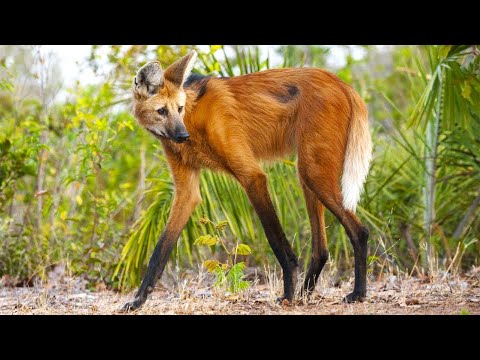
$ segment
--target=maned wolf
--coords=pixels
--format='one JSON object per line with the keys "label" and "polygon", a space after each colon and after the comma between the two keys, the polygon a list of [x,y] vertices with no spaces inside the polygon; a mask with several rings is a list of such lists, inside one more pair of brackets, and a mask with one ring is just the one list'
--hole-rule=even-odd
{"label": "maned wolf", "polygon": [[355,282],[353,292],[345,297],[346,302],[362,301],[366,295],[366,267],[368,231],[354,214],[368,172],[372,149],[366,105],[354,89],[329,72],[314,68],[271,69],[241,76],[222,78],[190,74],[197,54],[193,51],[186,56],[178,60],[163,71],[159,62],[153,61],[140,68],[133,82],[133,112],[139,123],[162,142],[175,185],[175,194],[169,218],[150,259],[147,272],[133,301],[124,305],[123,310],[135,310],[145,302],[163,271],[170,253],[195,207],[201,200],[199,185],[199,173],[202,168],[222,171],[231,175],[241,184],[260,219],[269,242],[283,270],[284,293],[282,298],[291,302],[294,295],[298,265],[297,258],[285,236],[268,192],[266,175],[259,164],[260,160],[271,160],[296,152],[298,156],[298,173],[305,197],[312,230],[312,259],[302,288],[307,294],[311,292],[328,257],[324,217],[325,206],[335,215],[344,227],[353,245],[355,258]]}

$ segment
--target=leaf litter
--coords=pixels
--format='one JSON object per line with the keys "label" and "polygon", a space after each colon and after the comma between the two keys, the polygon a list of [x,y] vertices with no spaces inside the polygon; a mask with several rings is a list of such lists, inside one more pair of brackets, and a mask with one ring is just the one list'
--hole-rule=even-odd
{"label": "leaf litter", "polygon": [[[255,280],[252,287],[239,294],[218,291],[213,287],[211,274],[203,274],[201,280],[192,275],[179,286],[174,284],[164,287],[165,280],[160,282],[144,306],[132,314],[255,314],[303,314],[307,315],[324,314],[480,314],[480,289],[479,285],[480,272],[476,268],[463,276],[447,277],[444,281],[440,275],[427,283],[421,278],[390,275],[379,281],[369,281],[366,302],[354,304],[344,304],[342,298],[352,290],[353,278],[335,285],[332,277],[324,275],[309,300],[299,295],[291,304],[277,304],[276,298],[281,295],[281,282],[278,278],[273,282]],[[50,275],[44,283],[36,282],[32,287],[14,287],[9,277],[0,279],[0,314],[118,314],[122,305],[133,298],[134,292],[123,294],[109,290],[102,284],[98,284],[95,291],[88,291],[85,280],[66,276],[58,270],[56,274]]]}

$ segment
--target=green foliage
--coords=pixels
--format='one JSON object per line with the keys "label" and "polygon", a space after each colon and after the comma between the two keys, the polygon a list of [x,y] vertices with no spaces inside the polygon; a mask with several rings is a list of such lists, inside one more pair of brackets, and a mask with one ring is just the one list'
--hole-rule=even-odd
{"label": "green foliage", "polygon": [[196,239],[193,244],[196,245],[203,245],[212,246],[217,244],[218,243],[218,239],[215,237],[210,236],[212,235],[203,235]]}
{"label": "green foliage", "polygon": [[326,64],[326,58],[330,52],[329,47],[314,45],[285,45],[279,47],[277,51],[279,54],[283,55],[283,60],[282,67],[303,67],[303,66],[324,67]]}
{"label": "green foliage", "polygon": [[211,224],[217,235],[213,236],[208,234],[199,237],[194,241],[194,245],[205,245],[211,247],[219,244],[222,248],[227,256],[227,260],[224,264],[215,259],[209,259],[204,261],[203,265],[207,270],[215,275],[214,287],[226,289],[232,293],[236,293],[241,292],[249,288],[251,284],[249,281],[244,280],[245,274],[244,275],[245,262],[237,262],[237,255],[246,256],[252,253],[251,249],[248,245],[240,243],[235,245],[230,252],[228,249],[225,242],[219,233],[227,227],[229,221],[223,220],[217,223],[212,222],[205,216],[201,218],[200,223],[205,226]]}
{"label": "green foliage", "polygon": [[251,249],[248,245],[244,244],[239,244],[234,248],[232,250],[232,254],[239,255],[246,255],[244,256],[251,254]]}
{"label": "green foliage", "polygon": [[425,88],[411,115],[411,124],[425,127],[438,101],[445,128],[449,130],[459,127],[466,130],[470,130],[470,120],[473,114],[478,114],[480,110],[480,103],[474,99],[480,99],[480,79],[478,75],[480,60],[478,53],[479,49],[475,46],[460,45],[450,46],[429,46],[424,49],[424,53],[428,60],[425,65],[422,61],[417,61],[417,66],[422,80],[425,84]]}
{"label": "green foliage", "polygon": [[[241,292],[246,290],[250,287],[251,283],[249,281],[243,280],[245,276],[244,274],[245,264],[242,262],[238,262],[230,268],[230,270],[225,274],[224,270],[217,266],[215,273],[217,277],[215,284],[216,287],[221,287],[226,285],[228,289],[231,293],[236,293]],[[218,275],[222,271],[222,275]]]}
{"label": "green foliage", "polygon": [[[43,100],[32,92],[26,97],[19,100],[19,89],[1,93],[0,97],[5,104],[0,113],[0,120],[2,131],[0,135],[1,155],[0,215],[5,225],[0,234],[2,245],[0,252],[0,275],[10,274],[26,281],[35,276],[43,277],[46,268],[58,262],[67,262],[72,273],[84,276],[92,286],[101,281],[113,286],[112,277],[125,236],[125,230],[129,226],[132,209],[136,202],[135,193],[139,170],[138,155],[124,150],[124,144],[134,144],[139,149],[143,139],[142,133],[135,134],[133,118],[127,111],[114,111],[109,107],[115,102],[111,84],[106,83],[101,86],[77,86],[66,101],[51,105],[47,111],[41,107]],[[39,155],[43,157],[43,173],[39,172]],[[43,186],[37,191],[36,185],[41,176]],[[12,69],[21,68],[18,63],[13,63]],[[15,85],[19,82],[13,77],[10,82]],[[36,211],[39,204],[41,212]]]}
{"label": "green foliage", "polygon": [[[437,83],[431,80],[437,75],[437,66],[446,66],[442,76],[443,89],[450,89],[456,86],[458,78],[467,77],[474,83],[478,82],[478,66],[469,68],[469,75],[444,76],[454,68],[453,62],[471,64],[478,60],[466,59],[473,55],[455,46],[445,53],[452,57],[444,62],[438,57],[443,47],[430,46],[425,48],[405,47],[396,50],[392,57],[393,73],[373,80],[372,89],[377,95],[370,97],[370,113],[376,115],[374,124],[375,158],[367,182],[361,215],[374,219],[369,215],[373,215],[378,219],[371,223],[381,235],[382,242],[388,247],[393,246],[395,265],[409,268],[418,262],[418,256],[424,249],[425,243],[429,241],[438,256],[448,265],[454,262],[455,249],[462,240],[452,236],[458,231],[467,236],[466,241],[474,240],[479,224],[475,218],[478,208],[469,216],[466,210],[479,195],[478,180],[479,173],[473,154],[478,153],[478,142],[472,134],[478,131],[479,122],[464,98],[462,102],[448,90],[442,95]],[[438,149],[434,161],[434,172],[429,163],[433,157],[425,123],[435,118],[437,114],[441,114],[438,130]],[[434,208],[430,234],[424,230],[427,226],[425,214],[428,205]],[[465,114],[451,117],[443,115],[452,109],[453,103]],[[478,247],[472,247],[467,258],[475,262]],[[434,202],[424,202],[428,191],[434,192]],[[459,119],[468,117],[468,124],[455,123],[454,118]],[[426,181],[434,178],[434,187],[426,188]],[[382,217],[388,219],[388,227],[385,227]],[[432,61],[434,68],[430,67],[428,61]]]}
{"label": "green foliage", "polygon": [[[50,89],[42,96],[38,74],[42,74],[36,51],[26,47],[0,47],[0,242],[0,275],[11,274],[26,282],[35,277],[43,277],[48,266],[65,261],[73,274],[84,277],[93,288],[100,281],[110,287],[128,289],[139,284],[152,251],[167,220],[174,189],[160,143],[137,125],[130,112],[132,78],[139,66],[156,58],[165,66],[188,52],[193,46],[137,46],[94,46],[88,63],[102,81],[96,87],[78,82],[65,99],[46,105],[54,92]],[[353,56],[353,48],[344,47],[347,56],[345,65],[331,69],[358,90],[368,103],[375,148],[374,159],[357,214],[371,230],[369,270],[374,274],[385,264],[404,270],[419,266],[418,258],[427,239],[424,216],[427,146],[427,126],[438,113],[442,119],[438,131],[438,149],[435,164],[435,214],[430,241],[442,267],[453,272],[479,263],[480,210],[475,200],[480,196],[480,181],[479,52],[478,46],[430,46],[362,47],[363,57]],[[205,259],[204,266],[213,273],[219,286],[232,292],[242,291],[244,264],[233,259],[242,256],[250,267],[276,263],[257,216],[240,186],[226,175],[204,170],[201,175],[202,202],[183,231],[168,266],[187,268]],[[240,75],[272,67],[291,66],[327,66],[332,47],[326,46],[281,46],[267,51],[257,46],[229,46],[213,45],[207,48],[195,47],[200,55],[194,71],[225,76]],[[309,221],[295,166],[296,157],[292,156],[274,164],[265,165],[270,192],[281,223],[297,255],[308,260],[311,252]],[[344,230],[331,214],[327,213],[326,220],[329,251],[339,271],[350,271],[353,264],[353,251]],[[43,167],[42,188],[37,190],[40,163]]]}
{"label": "green foliage", "polygon": [[[7,134],[2,134],[0,137],[0,206],[4,205],[9,200],[10,200],[14,193],[15,182],[27,175],[33,176],[35,173],[35,165],[31,150],[28,146],[28,143],[24,141],[19,141],[19,139],[12,136],[12,141],[8,138],[6,138]],[[16,143],[11,144],[13,139]]]}

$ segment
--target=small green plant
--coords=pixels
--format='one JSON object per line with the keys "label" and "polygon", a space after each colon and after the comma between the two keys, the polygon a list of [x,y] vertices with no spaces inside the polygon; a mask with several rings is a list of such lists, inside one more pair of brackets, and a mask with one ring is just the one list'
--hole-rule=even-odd
{"label": "small green plant", "polygon": [[193,245],[205,245],[210,247],[220,245],[227,255],[227,261],[223,263],[215,259],[211,259],[204,261],[203,265],[207,270],[215,275],[214,287],[226,289],[232,293],[238,293],[250,288],[251,282],[244,280],[245,276],[244,272],[245,266],[244,262],[237,262],[237,255],[246,256],[251,254],[251,248],[247,245],[242,243],[238,243],[229,251],[225,242],[222,238],[220,233],[227,227],[228,221],[224,220],[217,223],[216,224],[205,216],[200,219],[200,223],[204,225],[210,225],[214,228],[215,236],[209,234],[198,237],[195,241]]}
{"label": "small green plant", "polygon": [[464,308],[462,308],[459,313],[459,315],[470,315],[470,313],[468,309]]}

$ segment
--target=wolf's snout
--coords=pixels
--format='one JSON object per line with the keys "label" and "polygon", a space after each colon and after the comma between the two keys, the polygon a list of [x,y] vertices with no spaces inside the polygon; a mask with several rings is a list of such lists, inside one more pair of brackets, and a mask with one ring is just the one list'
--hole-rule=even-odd
{"label": "wolf's snout", "polygon": [[182,133],[178,133],[174,136],[174,140],[179,143],[181,143],[187,140],[190,136],[191,135],[186,132],[180,132]]}
{"label": "wolf's snout", "polygon": [[186,141],[190,136],[190,135],[187,130],[183,123],[179,122],[175,125],[175,129],[171,137],[174,141],[178,143],[182,143]]}

